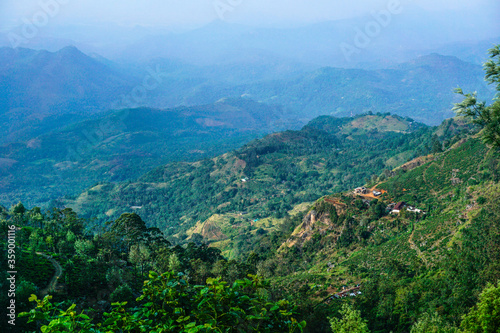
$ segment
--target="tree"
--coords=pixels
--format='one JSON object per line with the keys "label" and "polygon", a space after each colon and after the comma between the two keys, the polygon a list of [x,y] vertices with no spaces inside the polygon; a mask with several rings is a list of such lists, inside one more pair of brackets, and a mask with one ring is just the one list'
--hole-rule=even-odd
{"label": "tree", "polygon": [[129,258],[130,262],[131,262],[139,266],[140,266],[141,275],[142,275],[144,271],[144,267],[149,263],[151,255],[151,251],[149,250],[147,246],[141,243],[141,244],[136,245],[138,244],[132,246],[129,253]]}
{"label": "tree", "polygon": [[354,309],[346,303],[344,303],[341,310],[339,311],[341,315],[341,319],[334,317],[329,319],[332,331],[336,333],[369,333],[367,323],[368,322],[361,317],[360,311]]}
{"label": "tree", "polygon": [[16,298],[23,309],[27,309],[29,304],[28,300],[31,294],[32,294],[36,293],[38,288],[36,287],[34,283],[29,281],[22,280],[16,284]]}
{"label": "tree", "polygon": [[135,299],[133,291],[128,284],[127,285],[126,283],[119,286],[111,293],[110,298],[111,302],[122,302],[126,301],[129,305],[131,304],[135,304]]}
{"label": "tree", "polygon": [[419,319],[412,327],[410,333],[452,333],[459,332],[458,329],[453,327],[448,324],[435,312],[432,316],[428,313],[424,313]]}
{"label": "tree", "polygon": [[431,152],[434,154],[442,152],[442,145],[437,135],[435,133],[432,137],[431,142],[432,142],[431,147]]}
{"label": "tree", "polygon": [[29,245],[32,250],[37,251],[43,249],[44,241],[42,236],[40,235],[42,234],[40,230],[35,230],[37,231],[32,232],[29,237]]}
{"label": "tree", "polygon": [[74,246],[75,250],[77,254],[83,257],[91,257],[95,247],[92,241],[88,240],[76,240]]}
{"label": "tree", "polygon": [[190,242],[192,242],[198,245],[202,244],[204,240],[202,235],[198,233],[193,233],[190,239]]}
{"label": "tree", "polygon": [[135,243],[142,238],[147,230],[145,223],[140,216],[134,213],[125,213],[120,216],[117,220],[112,223],[111,227],[111,231],[118,236],[123,238],[128,245],[128,250],[130,250],[131,243]]}
{"label": "tree", "polygon": [[371,208],[373,215],[376,219],[380,219],[382,217],[386,214],[386,205],[381,201],[376,201],[376,205],[374,201],[374,203],[372,203]]}
{"label": "tree", "polygon": [[176,253],[172,253],[169,257],[168,262],[168,269],[174,272],[178,272],[181,267],[181,264],[178,256]]}
{"label": "tree", "polygon": [[106,273],[106,280],[110,285],[115,286],[119,286],[122,282],[123,284],[123,271],[118,267],[112,266],[114,267],[109,268]]}
{"label": "tree", "polygon": [[156,228],[148,228],[145,235],[146,237],[147,242],[150,248],[155,250],[155,251],[159,250],[163,248],[170,247],[171,243],[166,240],[163,233],[160,229]]}
{"label": "tree", "polygon": [[48,247],[50,247],[50,248],[54,253],[55,251],[54,242],[54,238],[51,236],[47,236],[45,241]]}
{"label": "tree", "polygon": [[485,78],[488,83],[492,84],[496,84],[496,88],[497,94],[492,104],[487,107],[485,102],[478,102],[476,92],[465,94],[461,88],[457,88],[455,92],[463,96],[465,100],[456,104],[453,109],[458,115],[466,117],[473,123],[478,125],[483,129],[481,135],[484,143],[492,145],[493,147],[500,148],[500,73],[500,45],[496,45],[495,47],[489,50],[490,58],[484,65],[484,69],[486,73]]}
{"label": "tree", "polygon": [[20,201],[19,203],[13,206],[12,205],[11,212],[14,217],[14,221],[19,225],[24,225],[25,217],[24,215],[26,211],[26,209],[22,203]]}
{"label": "tree", "polygon": [[490,283],[485,288],[479,297],[479,302],[468,314],[464,316],[461,326],[466,332],[475,333],[495,333],[500,332],[500,282],[498,282],[496,286]]}

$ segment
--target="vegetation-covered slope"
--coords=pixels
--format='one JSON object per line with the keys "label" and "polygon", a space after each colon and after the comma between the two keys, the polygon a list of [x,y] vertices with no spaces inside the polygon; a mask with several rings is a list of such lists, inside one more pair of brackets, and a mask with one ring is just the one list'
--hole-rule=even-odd
{"label": "vegetation-covered slope", "polygon": [[[268,217],[283,218],[294,205],[315,200],[327,192],[344,190],[360,185],[374,175],[378,175],[385,169],[391,169],[423,153],[428,154],[433,148],[433,144],[442,147],[440,139],[432,134],[436,130],[403,118],[384,114],[380,115],[367,115],[350,118],[321,117],[311,122],[300,131],[290,131],[274,134],[248,144],[239,150],[214,158],[192,163],[173,163],[150,172],[135,182],[116,184],[103,183],[90,189],[68,204],[83,215],[97,217],[101,220],[112,219],[134,207],[143,218],[169,235],[177,235],[181,240],[186,237],[185,232],[197,223],[202,223],[214,214],[225,214],[233,223],[247,225],[256,220]],[[466,130],[458,123],[450,120],[440,129],[442,141],[458,131]],[[374,128],[380,124],[380,131]]]}
{"label": "vegetation-covered slope", "polygon": [[28,141],[0,146],[0,190],[0,202],[9,205],[22,201],[31,205],[47,205],[50,201],[66,195],[76,195],[86,188],[98,182],[109,181],[124,181],[134,179],[159,165],[178,160],[195,160],[208,156],[213,156],[238,147],[256,137],[295,124],[283,123],[280,119],[283,112],[279,107],[269,106],[246,99],[233,99],[196,107],[182,107],[164,110],[146,108],[130,109],[106,112],[95,119],[76,123],[59,130],[38,136]]}
{"label": "vegetation-covered slope", "polygon": [[[294,326],[304,319],[307,323],[304,332],[329,332],[328,316],[338,317],[341,323],[347,315],[365,318],[370,332],[414,332],[421,326],[424,332],[438,328],[445,332],[456,332],[461,322],[465,332],[488,332],[470,330],[484,307],[472,312],[466,321],[462,319],[478,301],[479,294],[484,289],[483,303],[495,297],[496,289],[486,284],[496,282],[500,275],[499,258],[500,156],[497,150],[488,148],[474,135],[463,136],[443,152],[437,152],[371,179],[369,184],[384,193],[376,199],[369,195],[358,195],[350,191],[331,194],[312,203],[299,205],[282,219],[270,218],[273,228],[257,227],[261,221],[241,227],[237,215],[232,222],[229,213],[215,215],[191,231],[191,245],[171,247],[156,228],[148,228],[136,214],[124,214],[92,237],[83,231],[83,223],[70,209],[44,214],[36,209],[27,212],[20,204],[2,213],[3,225],[15,224],[22,229],[19,238],[25,250],[54,252],[64,269],[63,284],[56,294],[59,301],[71,294],[84,307],[93,306],[97,313],[90,315],[94,323],[102,321],[98,314],[105,311],[97,300],[129,300],[135,308],[117,304],[105,325],[120,325],[122,319],[129,325],[147,325],[152,312],[140,308],[159,305],[157,295],[167,289],[170,302],[187,302],[183,308],[191,314],[190,319],[180,318],[177,323],[156,319],[149,324],[161,325],[208,324],[204,305],[212,298],[202,297],[197,290],[212,290],[214,297],[223,301],[217,311],[221,315],[230,311],[222,304],[246,304],[244,299],[237,298],[239,287],[246,285],[245,293],[253,292],[251,280],[236,280],[251,272],[270,279],[270,285],[253,285],[265,289],[270,301],[285,299],[287,303],[275,303],[297,320],[288,322]],[[148,270],[159,271],[172,270],[186,272],[185,278],[167,273],[160,277],[152,273],[140,292],[140,282]],[[239,229],[225,244],[218,237],[234,227]],[[326,129],[337,126],[339,119],[323,119],[319,123]],[[225,287],[210,277],[218,277],[237,282],[233,287]],[[389,214],[394,207],[389,204],[402,201],[408,204],[398,213]],[[34,279],[25,274],[25,289],[36,291]],[[271,325],[283,325],[285,318],[266,317]],[[202,239],[195,232],[206,235],[212,240],[212,246],[201,245]],[[264,304],[263,294],[249,294],[256,304]],[[88,325],[88,317],[79,317],[71,325]],[[217,246],[239,260],[226,261]],[[47,303],[40,303],[37,311],[48,313]],[[244,310],[233,319],[256,315]],[[253,322],[254,317],[248,317],[245,321],[256,325],[264,319]],[[133,300],[142,293],[146,302]],[[171,326],[172,331],[181,331],[181,326]],[[81,300],[83,290],[90,298]],[[226,324],[222,318],[211,323]],[[414,214],[412,206],[423,211]],[[44,260],[31,254],[31,260]],[[142,324],[134,319],[139,317],[146,321]],[[283,328],[276,328],[270,332],[282,332]],[[191,287],[206,282],[205,287]],[[352,312],[352,306],[361,312]],[[32,317],[40,323],[41,317]],[[126,287],[116,287],[126,282]]]}
{"label": "vegetation-covered slope", "polygon": [[[172,163],[144,175],[137,183],[96,185],[72,202],[76,208],[114,220],[98,226],[78,217],[71,208],[43,212],[36,207],[28,211],[20,202],[9,210],[0,207],[0,245],[25,261],[0,262],[3,289],[8,289],[7,270],[19,267],[19,291],[16,287],[19,309],[28,309],[27,294],[53,292],[60,303],[30,297],[37,307],[22,315],[19,325],[29,331],[40,327],[43,332],[79,331],[248,332],[399,332],[487,333],[500,331],[500,155],[498,99],[489,106],[477,102],[475,95],[468,95],[456,108],[482,128],[463,125],[463,120],[450,119],[435,129],[389,114],[369,114],[352,118],[319,117],[299,131],[278,132],[225,155],[192,163]],[[485,65],[489,82],[500,84],[500,48],[491,49],[492,60]],[[46,289],[38,290],[50,276],[49,261],[56,271]],[[26,269],[26,263],[37,265],[43,274],[33,274]],[[119,213],[132,208],[151,220],[146,223],[137,213]],[[142,205],[129,208],[130,200],[143,199]],[[189,235],[188,243],[173,245],[167,240],[183,241]],[[2,291],[0,300],[13,297]],[[238,260],[224,258],[223,253]]]}
{"label": "vegetation-covered slope", "polygon": [[[460,85],[466,90],[477,91],[483,96],[491,94],[482,80],[480,67],[454,58],[434,54],[420,58],[397,67],[380,70],[368,70],[333,68],[326,67],[309,72],[309,66],[298,68],[296,64],[280,58],[269,60],[269,54],[261,55],[245,64],[235,63],[213,66],[193,66],[171,59],[156,59],[141,65],[120,65],[99,57],[86,55],[73,47],[68,47],[56,52],[38,51],[26,49],[0,48],[0,122],[5,125],[0,135],[0,143],[10,143],[29,139],[72,122],[79,122],[87,119],[91,114],[111,108],[140,107],[144,106],[161,109],[183,105],[189,106],[211,104],[222,98],[236,98],[247,96],[274,105],[280,105],[291,112],[284,114],[282,118],[287,121],[300,119],[306,121],[323,114],[342,116],[367,112],[389,112],[411,117],[423,123],[437,125],[443,120],[451,116],[450,107],[457,99],[452,93],[453,89]],[[231,56],[240,60],[249,56],[245,53]]]}
{"label": "vegetation-covered slope", "polygon": [[[306,216],[304,221],[280,249],[283,258],[270,261],[287,263],[279,273],[287,277],[278,280],[287,284],[302,278],[302,283],[314,281],[323,285],[318,295],[334,294],[330,290],[339,290],[342,285],[363,285],[363,294],[357,304],[371,324],[372,331],[385,332],[390,330],[405,332],[424,312],[437,313],[450,323],[459,323],[463,313],[476,302],[478,293],[489,282],[496,282],[499,276],[498,257],[500,240],[498,235],[500,198],[498,152],[488,149],[476,139],[469,139],[444,153],[435,155],[433,160],[410,171],[400,170],[396,176],[376,187],[387,191],[380,200],[365,202],[351,194],[334,196],[335,200],[343,203],[345,207],[332,205],[325,198],[317,202]],[[414,213],[404,209],[398,214],[390,214],[386,207],[392,202],[396,203],[402,201],[425,211],[420,213]],[[267,262],[262,267],[274,267]],[[295,261],[295,269],[289,267]],[[452,183],[453,173],[457,174]]]}

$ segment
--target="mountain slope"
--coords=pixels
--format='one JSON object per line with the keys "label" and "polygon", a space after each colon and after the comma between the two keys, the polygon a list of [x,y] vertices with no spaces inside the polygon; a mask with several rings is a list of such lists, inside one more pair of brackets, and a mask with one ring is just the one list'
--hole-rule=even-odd
{"label": "mountain slope", "polygon": [[136,83],[132,78],[120,73],[84,54],[74,47],[67,47],[55,52],[41,51],[19,48],[0,48],[0,121],[7,126],[0,136],[0,142],[30,135],[42,132],[38,127],[53,129],[55,125],[47,116],[64,113],[79,113],[79,121],[85,116],[100,110],[115,101],[120,94],[124,94],[130,91]]}
{"label": "mountain slope", "polygon": [[[423,163],[414,162],[395,170],[394,175],[385,181],[380,179],[371,184],[384,193],[378,200],[357,194],[351,191],[323,197],[300,214],[295,228],[269,255],[269,245],[277,235],[262,235],[242,251],[248,253],[253,251],[259,256],[268,257],[260,265],[260,273],[273,278],[276,288],[290,291],[305,286],[316,285],[309,294],[313,303],[326,309],[342,302],[333,296],[341,291],[343,285],[350,287],[362,285],[360,294],[345,294],[356,299],[357,306],[369,322],[373,332],[395,331],[404,333],[425,312],[436,312],[446,322],[460,322],[462,314],[475,304],[478,292],[489,282],[494,282],[500,276],[498,251],[500,242],[498,231],[500,220],[498,209],[500,202],[500,181],[499,152],[483,145],[477,137],[469,136],[458,141],[445,152],[432,155]],[[405,202],[407,206],[398,213],[390,213],[397,202]],[[418,213],[412,212],[413,207],[420,209]]]}
{"label": "mountain slope", "polygon": [[[377,112],[389,112],[411,117],[420,122],[437,125],[444,119],[454,115],[448,109],[458,99],[451,91],[458,86],[471,91],[477,91],[487,98],[493,94],[484,83],[480,66],[472,65],[451,57],[440,56],[436,54],[423,57],[391,69],[381,70],[342,69],[326,67],[307,73],[313,66],[297,66],[292,62],[287,62],[271,54],[264,53],[249,57],[246,62],[240,64],[241,54],[234,54],[234,62],[202,66],[188,65],[180,61],[156,58],[143,64],[116,64],[101,58],[87,56],[72,46],[54,52],[4,48],[0,49],[0,120],[6,127],[0,134],[0,144],[31,139],[39,135],[75,122],[91,119],[96,112],[105,110],[110,107],[132,107],[147,106],[160,109],[182,105],[204,105],[213,103],[223,98],[249,97],[273,105],[282,105],[287,112],[282,115],[285,121],[300,119],[305,122],[323,114],[346,116],[370,111]],[[146,95],[137,95],[144,86],[144,81],[155,89],[146,89]],[[151,70],[158,82],[151,79]]]}
{"label": "mountain slope", "polygon": [[1,201],[8,205],[21,200],[29,204],[41,205],[64,195],[77,194],[87,187],[98,182],[109,181],[123,181],[135,178],[159,165],[178,160],[193,160],[222,153],[240,146],[244,143],[260,135],[294,125],[281,122],[283,110],[246,99],[232,99],[205,106],[185,107],[163,110],[144,108],[106,112],[91,120],[76,123],[59,130],[33,138],[28,141],[9,144],[0,147],[0,156],[2,163],[0,171],[3,176],[0,185],[2,189]]}
{"label": "mountain slope", "polygon": [[[338,191],[353,187],[385,169],[399,165],[429,150],[433,129],[396,116],[383,114],[344,118],[320,117],[311,122],[300,131],[289,131],[269,135],[262,139],[250,143],[238,150],[218,157],[193,163],[173,163],[157,169],[130,183],[100,185],[87,190],[74,200],[67,201],[68,205],[85,216],[96,216],[100,219],[114,218],[134,207],[142,207],[137,212],[152,225],[164,230],[168,236],[176,235],[182,239],[186,237],[185,232],[198,223],[202,223],[213,214],[226,214],[227,218],[234,217],[237,224],[250,226],[250,222],[272,216],[283,218],[294,205],[316,199],[327,191]],[[452,130],[441,137],[448,138],[456,131]],[[381,124],[382,131],[374,128],[374,123]],[[368,124],[365,129],[363,123]]]}
{"label": "mountain slope", "polygon": [[129,79],[111,69],[105,65],[84,54],[74,47],[66,47],[56,52],[40,51],[18,48],[19,49],[4,48],[0,49],[0,57],[2,61],[0,68],[2,91],[0,102],[0,113],[4,114],[9,110],[17,108],[26,108],[35,110],[39,113],[53,113],[70,108],[81,108],[89,112],[94,111],[97,105],[101,105],[105,102],[110,102],[120,94],[133,87]]}

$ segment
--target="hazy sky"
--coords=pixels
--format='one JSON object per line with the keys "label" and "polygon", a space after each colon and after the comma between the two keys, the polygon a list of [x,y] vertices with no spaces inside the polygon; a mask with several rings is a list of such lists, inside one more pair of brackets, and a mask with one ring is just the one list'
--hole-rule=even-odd
{"label": "hazy sky", "polygon": [[138,25],[159,27],[192,26],[202,25],[221,18],[227,21],[248,24],[268,24],[306,23],[353,17],[384,8],[392,1],[400,1],[404,6],[411,2],[427,10],[435,11],[452,10],[460,10],[473,11],[489,20],[500,17],[500,1],[496,0],[358,0],[351,1],[340,0],[0,0],[0,29],[4,31],[23,24],[27,21],[38,20],[44,25],[47,17],[43,13],[43,4],[48,4],[47,10],[51,14],[46,25],[113,23],[128,26]]}

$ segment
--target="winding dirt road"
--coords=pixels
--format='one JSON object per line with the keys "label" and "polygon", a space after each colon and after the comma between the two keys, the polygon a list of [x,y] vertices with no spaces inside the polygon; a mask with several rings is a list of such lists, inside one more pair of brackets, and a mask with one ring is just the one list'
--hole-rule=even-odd
{"label": "winding dirt road", "polygon": [[43,297],[50,293],[54,291],[56,286],[58,282],[59,277],[62,275],[62,268],[58,262],[50,256],[44,253],[40,252],[36,252],[36,254],[44,257],[51,262],[55,269],[55,272],[51,280],[47,286],[42,290],[40,292],[40,296]]}

